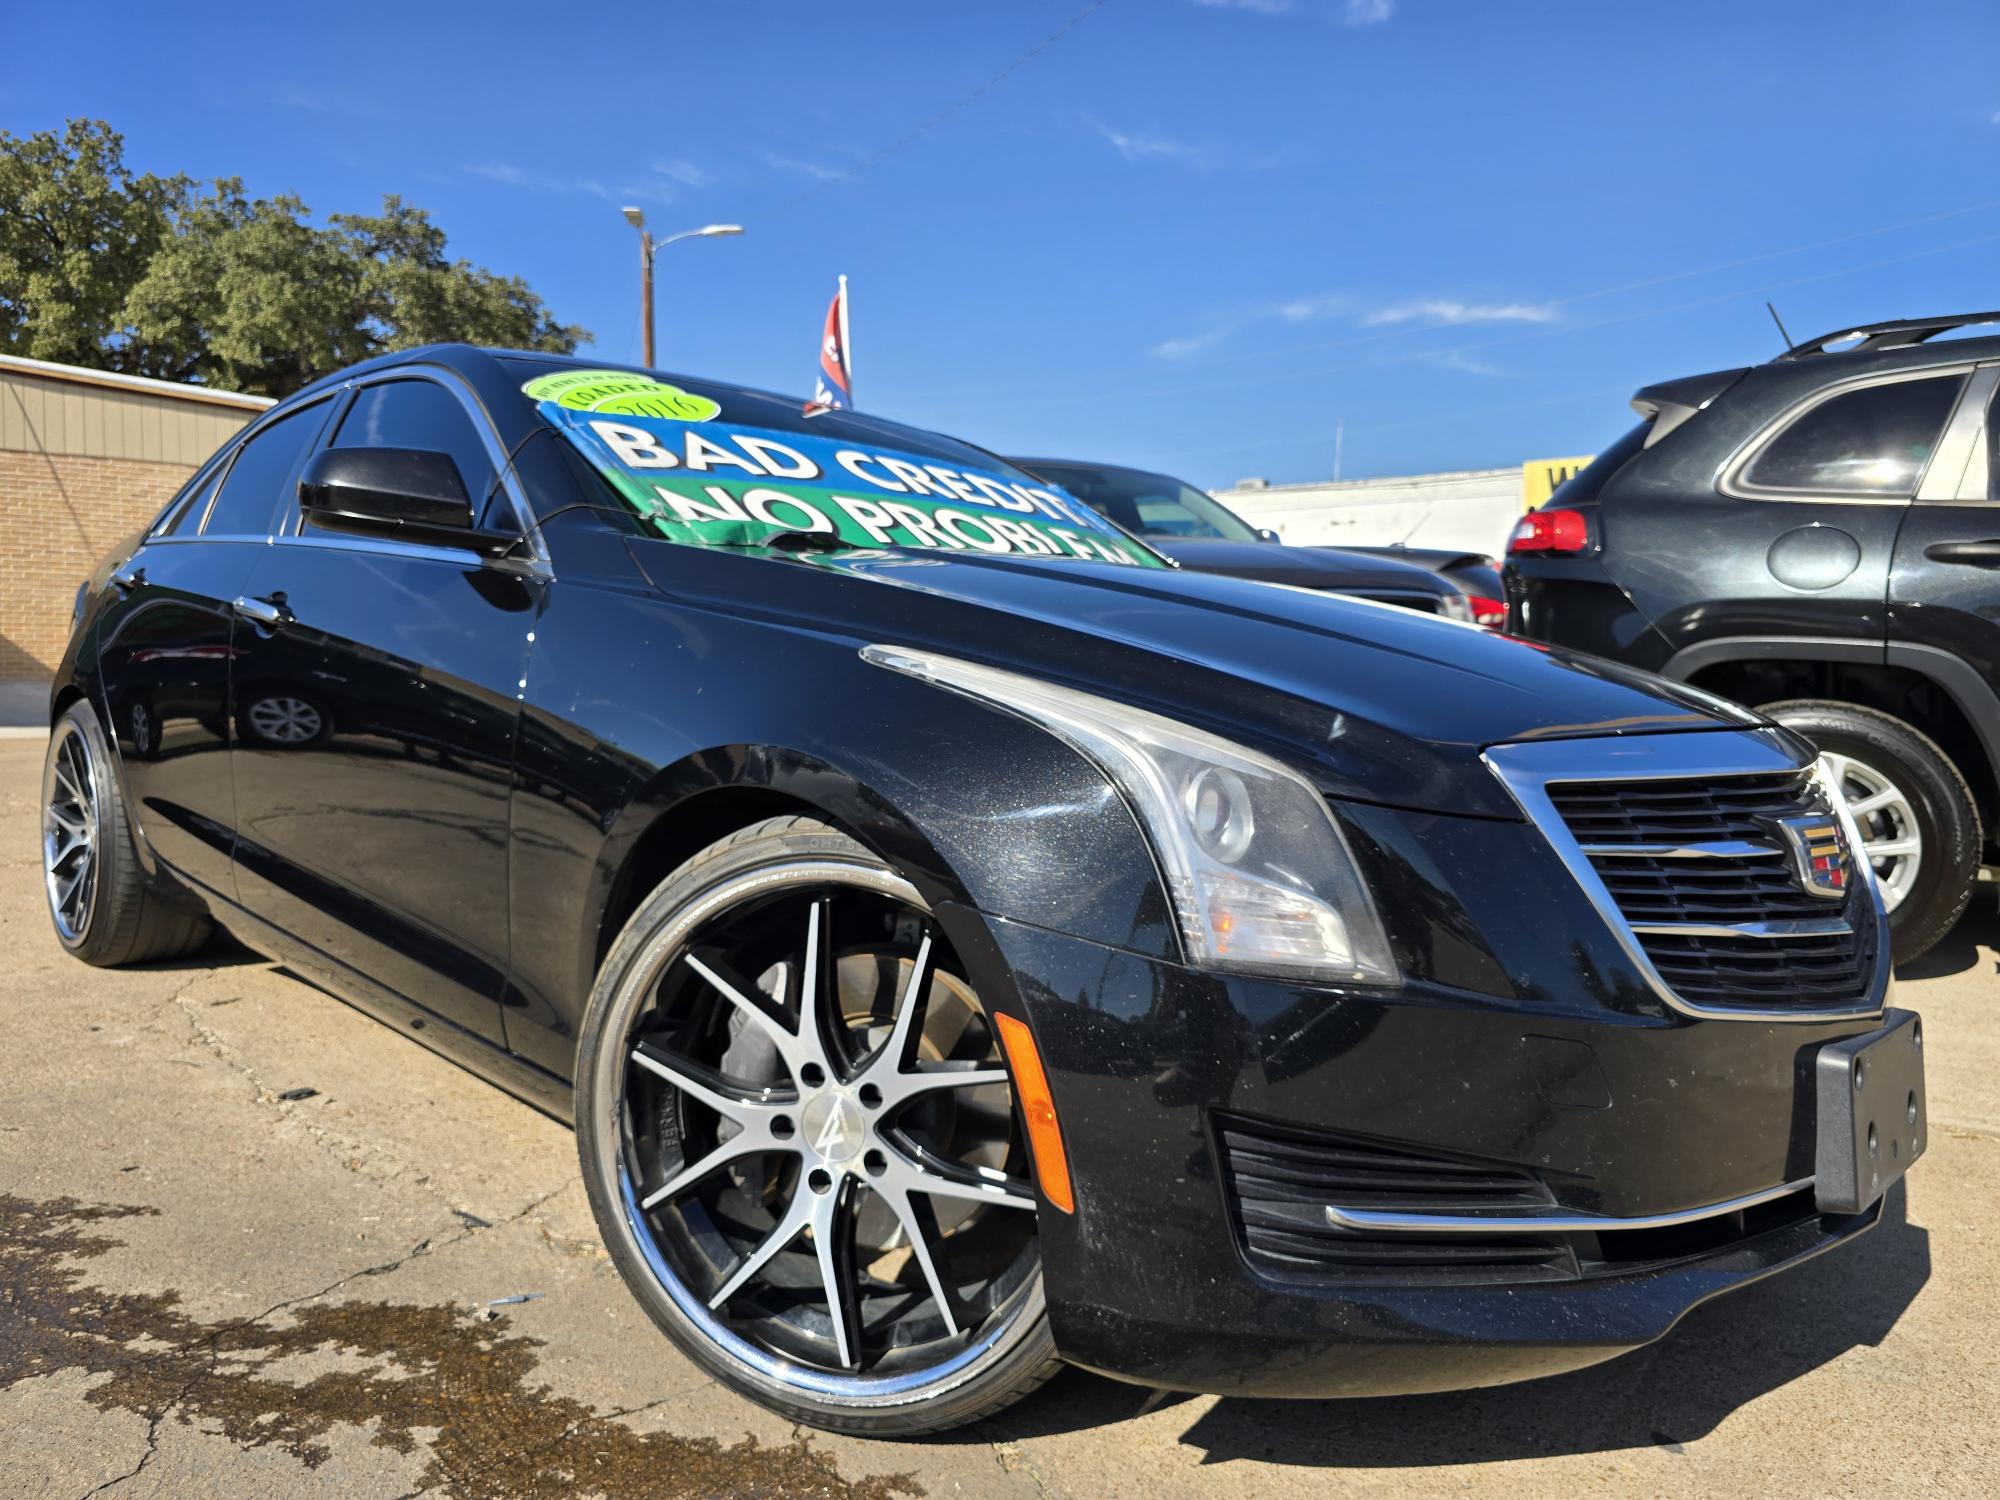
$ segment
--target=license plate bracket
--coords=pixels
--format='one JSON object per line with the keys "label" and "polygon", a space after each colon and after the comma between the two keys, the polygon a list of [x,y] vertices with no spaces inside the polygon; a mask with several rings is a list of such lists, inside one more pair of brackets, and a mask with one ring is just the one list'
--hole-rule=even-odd
{"label": "license plate bracket", "polygon": [[1821,1046],[1814,1061],[1817,1090],[1816,1205],[1823,1214],[1853,1214],[1876,1202],[1924,1151],[1929,1136],[1925,1093],[1922,1020],[1912,1011],[1889,1010],[1880,1030]]}

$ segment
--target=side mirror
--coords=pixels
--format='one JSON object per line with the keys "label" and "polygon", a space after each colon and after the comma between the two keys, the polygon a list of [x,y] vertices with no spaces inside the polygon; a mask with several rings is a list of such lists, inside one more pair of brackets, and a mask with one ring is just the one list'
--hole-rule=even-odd
{"label": "side mirror", "polygon": [[1283,540],[1278,532],[1269,528],[1258,528],[1257,537],[1260,542],[1269,543],[1279,543]]}
{"label": "side mirror", "polygon": [[427,450],[355,447],[324,449],[309,462],[299,482],[300,507],[305,520],[318,527],[415,543],[461,548],[494,557],[505,553],[520,541],[518,535],[477,530],[472,505],[454,460],[447,454]]}

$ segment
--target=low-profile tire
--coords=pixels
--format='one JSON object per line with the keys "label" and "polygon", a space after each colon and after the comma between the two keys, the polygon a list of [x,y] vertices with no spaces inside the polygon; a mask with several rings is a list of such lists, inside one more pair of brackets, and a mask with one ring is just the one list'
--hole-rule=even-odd
{"label": "low-profile tire", "polygon": [[580,1035],[576,1111],[580,1161],[592,1208],[609,1254],[646,1312],[705,1372],[791,1421],[842,1432],[895,1438],[964,1425],[1005,1408],[1047,1380],[1059,1367],[1042,1292],[1036,1188],[997,1029],[919,894],[898,872],[838,830],[806,817],[769,818],[707,848],[672,873],[636,909],[602,964]]}
{"label": "low-profile tire", "polygon": [[53,725],[44,768],[42,849],[45,893],[55,934],[69,954],[102,968],[179,957],[198,951],[211,937],[211,922],[189,896],[150,881],[140,863],[110,747],[97,715],[87,699],[71,704]]}
{"label": "low-profile tire", "polygon": [[1762,706],[1761,712],[1807,737],[1829,759],[1842,782],[1889,909],[1895,960],[1904,964],[1929,951],[1953,928],[1969,903],[1983,845],[1980,814],[1964,776],[1934,741],[1906,722],[1876,710],[1835,701],[1791,700]]}

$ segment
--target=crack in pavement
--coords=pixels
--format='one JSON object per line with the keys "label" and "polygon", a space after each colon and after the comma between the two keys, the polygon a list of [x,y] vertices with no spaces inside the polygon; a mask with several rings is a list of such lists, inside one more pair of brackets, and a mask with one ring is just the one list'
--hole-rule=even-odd
{"label": "crack in pavement", "polygon": [[236,1046],[205,1022],[189,997],[192,989],[223,971],[213,968],[187,983],[159,1007],[159,1014],[177,1008],[187,1022],[192,1040],[226,1068],[236,1073],[254,1089],[257,1103],[271,1107],[282,1121],[298,1126],[318,1149],[322,1150],[348,1171],[361,1171],[356,1162],[385,1165],[389,1170],[368,1173],[384,1181],[405,1181],[421,1189],[449,1209],[457,1209],[429,1172],[380,1142],[341,1132],[297,1108],[299,1103],[282,1099],[282,1090],[269,1084]]}

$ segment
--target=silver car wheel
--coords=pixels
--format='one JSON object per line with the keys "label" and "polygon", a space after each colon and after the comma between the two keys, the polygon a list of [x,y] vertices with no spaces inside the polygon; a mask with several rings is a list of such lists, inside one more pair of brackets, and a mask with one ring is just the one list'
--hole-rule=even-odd
{"label": "silver car wheel", "polygon": [[598,1157],[601,1190],[620,1207],[615,1226],[684,1321],[749,1375],[779,1391],[833,1398],[848,1406],[900,1405],[948,1390],[989,1363],[1012,1329],[1042,1312],[1034,1195],[1007,1074],[984,1011],[912,887],[892,873],[837,861],[807,859],[743,873],[701,893],[650,939],[612,999],[593,1066],[598,1136],[621,1147]]}
{"label": "silver car wheel", "polygon": [[322,731],[324,721],[318,709],[304,699],[282,695],[262,698],[251,704],[247,712],[250,724],[260,739],[276,744],[302,744],[317,738]]}
{"label": "silver car wheel", "polygon": [[100,827],[96,759],[86,738],[73,721],[66,718],[56,725],[46,760],[44,782],[43,853],[46,892],[53,921],[65,942],[78,943],[88,930],[97,888]]}
{"label": "silver car wheel", "polygon": [[1906,793],[1878,769],[1851,756],[1829,753],[1825,757],[1845,796],[1862,836],[1862,852],[1873,868],[1887,909],[1893,912],[1912,891],[1921,869],[1924,842],[1914,809]]}

